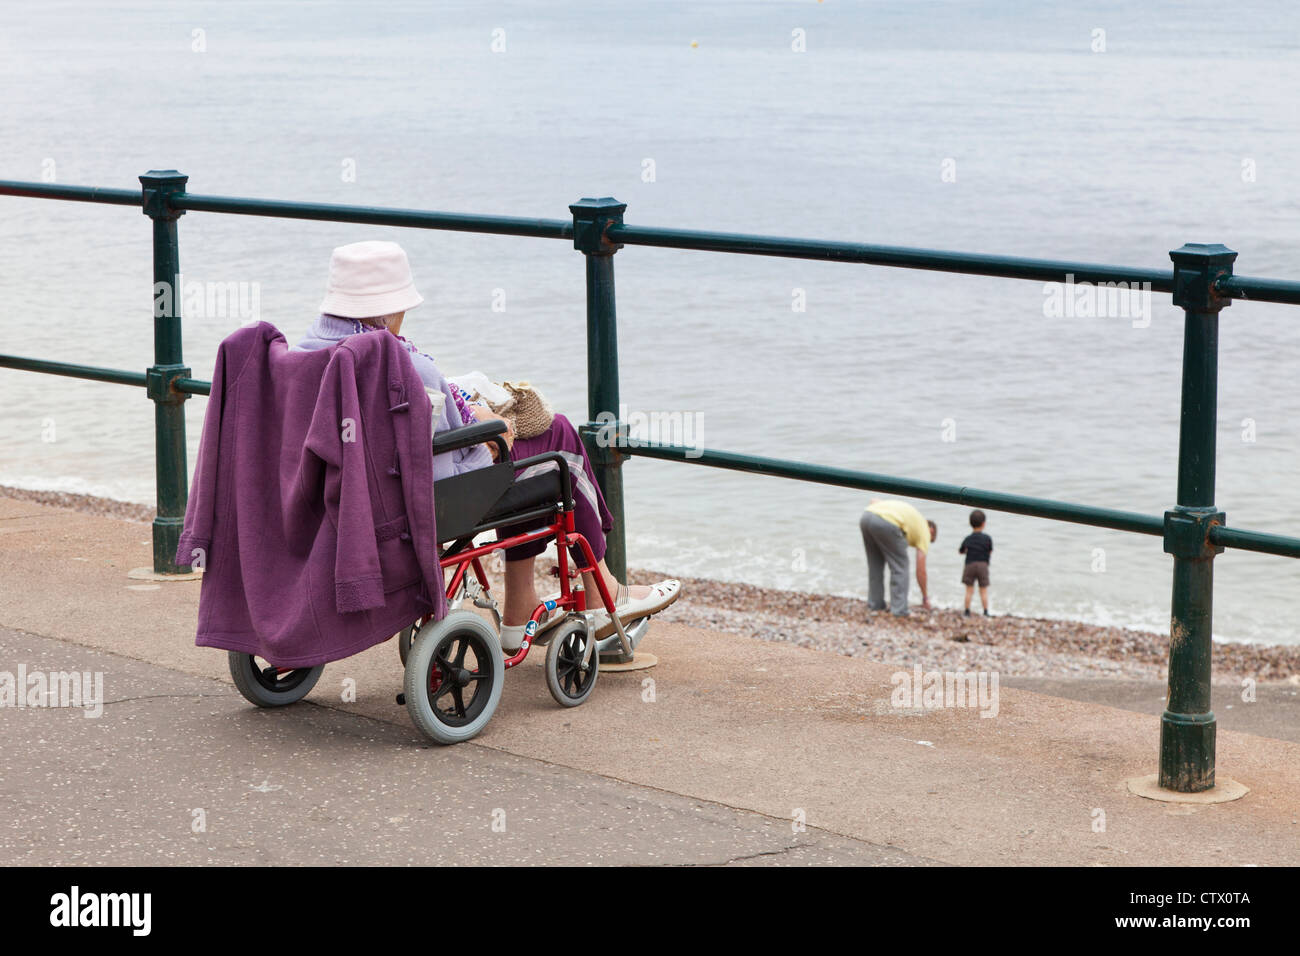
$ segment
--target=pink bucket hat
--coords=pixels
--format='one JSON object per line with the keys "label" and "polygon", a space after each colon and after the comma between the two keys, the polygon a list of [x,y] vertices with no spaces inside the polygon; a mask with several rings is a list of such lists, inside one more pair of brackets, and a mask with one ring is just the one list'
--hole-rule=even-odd
{"label": "pink bucket hat", "polygon": [[389,241],[364,241],[336,247],[332,252],[326,296],[320,307],[322,313],[357,319],[378,317],[405,311],[420,305],[424,300],[415,287],[406,253],[397,243]]}

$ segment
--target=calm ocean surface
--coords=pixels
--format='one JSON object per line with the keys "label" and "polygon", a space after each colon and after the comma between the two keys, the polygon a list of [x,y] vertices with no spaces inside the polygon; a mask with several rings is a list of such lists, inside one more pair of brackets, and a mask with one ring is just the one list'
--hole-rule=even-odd
{"label": "calm ocean surface", "polygon": [[[1187,241],[1222,242],[1239,251],[1238,273],[1300,279],[1299,9],[1293,4],[922,2],[870,3],[134,3],[112,13],[91,2],[7,4],[0,34],[0,178],[131,188],[148,168],[180,168],[194,192],[561,218],[580,196],[617,196],[634,224],[778,234],[1168,267],[1167,251]],[[1174,502],[1182,315],[1156,294],[1147,328],[1124,318],[1046,318],[1040,283],[629,247],[616,256],[622,395],[631,411],[692,413],[704,445],[1160,514]],[[583,261],[567,243],[189,213],[179,223],[185,281],[257,283],[259,315],[296,339],[316,314],[332,246],[365,238],[398,238],[408,251],[426,304],[408,317],[406,332],[449,373],[474,369],[540,384],[559,409],[585,419]],[[868,494],[636,459],[626,467],[631,565],[804,590],[863,595],[866,572],[856,521]],[[0,198],[0,351],[138,370],[151,363],[150,227],[132,208]],[[1235,526],[1300,534],[1293,496],[1300,470],[1300,309],[1236,302],[1222,317],[1217,500]],[[152,501],[152,414],[141,390],[0,370],[0,483]],[[1157,539],[992,513],[994,610],[1167,629],[1171,566]],[[1300,562],[1229,552],[1216,563],[1216,635],[1296,644]],[[941,529],[929,570],[937,603],[957,605],[965,508],[917,502]],[[218,342],[245,318],[187,312],[184,351],[197,376],[208,378]],[[188,402],[192,465],[206,401]]]}

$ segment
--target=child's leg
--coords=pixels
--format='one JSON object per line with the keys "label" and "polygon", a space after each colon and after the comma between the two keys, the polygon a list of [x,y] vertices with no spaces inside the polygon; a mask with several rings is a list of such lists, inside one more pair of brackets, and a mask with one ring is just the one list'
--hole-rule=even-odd
{"label": "child's leg", "polygon": [[974,588],[974,585],[968,584],[965,588],[965,609],[968,613],[970,609]]}
{"label": "child's leg", "polygon": [[[989,611],[989,587],[986,585],[981,585],[979,589],[981,602],[985,612]],[[969,595],[968,597],[968,606],[969,604]]]}

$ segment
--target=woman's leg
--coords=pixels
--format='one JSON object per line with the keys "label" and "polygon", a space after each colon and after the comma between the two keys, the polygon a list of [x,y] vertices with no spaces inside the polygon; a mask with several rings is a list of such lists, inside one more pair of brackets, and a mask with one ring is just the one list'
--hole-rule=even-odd
{"label": "woman's leg", "polygon": [[[575,530],[587,539],[611,595],[616,601],[618,584],[605,566],[606,536],[613,527],[613,518],[605,503],[581,438],[576,429],[566,417],[557,414],[547,431],[527,439],[516,439],[512,449],[512,459],[518,461],[546,452],[558,452],[564,456],[569,467],[574,503]],[[505,601],[502,619],[503,648],[512,652],[522,639],[522,628],[540,602],[536,590],[534,572],[535,558],[546,549],[548,541],[539,540],[505,550]],[[502,528],[500,534],[504,537],[533,530],[537,523]],[[592,575],[585,573],[584,578],[591,588],[589,606],[600,604]],[[517,471],[517,478],[527,478],[533,470],[559,467],[552,462]],[[637,588],[633,592],[648,596],[649,588]],[[575,561],[582,560],[582,555],[574,555]]]}
{"label": "woman's leg", "polygon": [[[547,548],[547,541],[540,540],[505,550],[505,604],[502,620],[504,626],[521,626],[526,623],[540,601],[536,591],[534,571],[535,558]],[[580,437],[566,418],[556,415],[551,427],[540,435],[525,439],[516,439],[512,449],[512,459],[520,460],[548,451],[559,451],[567,455],[572,473],[586,461]],[[578,511],[580,500],[586,505],[586,496],[579,493],[580,482],[574,480],[575,512],[583,515],[583,525],[579,525],[575,514],[575,527],[582,528],[591,524],[592,509],[588,506],[586,515]],[[503,528],[498,532],[502,538],[533,530],[539,522]],[[609,515],[588,466],[584,471],[602,512]],[[598,556],[604,553],[604,533],[590,540],[594,551],[599,546]],[[517,472],[517,478],[527,476],[528,470]],[[612,516],[609,523],[612,528]]]}
{"label": "woman's leg", "polygon": [[[606,537],[613,528],[613,517],[605,503],[581,437],[571,422],[564,415],[556,414],[550,428],[538,436],[515,440],[511,457],[517,461],[542,453],[557,451],[564,455],[569,465],[573,491],[575,530],[585,537],[591,547],[598,571],[603,577],[611,597],[617,600],[616,591],[620,584],[605,566]],[[506,551],[507,570],[514,562],[523,563],[524,559],[534,557],[545,549],[545,542],[535,542]],[[601,603],[593,574],[583,574],[585,587],[589,588],[587,601],[588,607],[597,607]],[[537,604],[530,577],[527,583],[533,603],[518,622],[513,619],[505,623],[523,623]],[[650,587],[638,586],[628,589],[634,601],[650,595]],[[507,583],[507,607],[513,606],[510,587]]]}
{"label": "woman's leg", "polygon": [[502,624],[510,626],[516,626],[525,624],[540,601],[536,592],[534,573],[534,557],[518,560],[507,560],[505,564],[505,598],[502,616]]}
{"label": "woman's leg", "polygon": [[[588,609],[597,609],[604,605],[598,589],[595,574],[588,572],[583,574],[585,592],[587,596],[586,605]],[[596,564],[596,570],[603,580],[611,600],[617,603],[619,596],[618,592],[621,585],[608,569],[602,557]],[[628,589],[631,596],[636,600],[649,594],[649,587],[637,586]]]}
{"label": "woman's leg", "polygon": [[[605,503],[584,445],[575,427],[563,415],[556,415],[550,428],[539,436],[515,441],[511,457],[517,462],[544,452],[559,452],[568,464],[573,495],[575,530],[587,540],[595,560],[595,573],[599,574],[612,601],[625,609],[617,613],[621,620],[654,613],[676,600],[681,594],[680,581],[664,581],[652,586],[635,586],[622,589],[605,564],[606,536],[613,528],[613,517]],[[511,651],[521,646],[525,621],[538,604],[532,577],[532,560],[545,549],[545,542],[535,541],[506,551],[508,579],[506,589],[507,618],[503,618],[502,647]],[[587,608],[594,609],[603,607],[595,577],[591,572],[584,574]],[[616,627],[611,618],[596,628],[595,637],[600,640]],[[527,478],[533,469],[557,468],[553,461],[517,471],[517,478]],[[531,530],[526,524],[501,530],[502,537]],[[575,555],[575,561],[583,561],[583,556]]]}
{"label": "woman's leg", "polygon": [[[606,548],[605,537],[613,528],[613,518],[603,498],[592,466],[581,438],[573,424],[563,415],[557,414],[548,430],[532,438],[515,440],[511,457],[517,461],[547,452],[558,452],[564,456],[569,466],[574,501],[575,529],[587,539],[597,560],[602,559]],[[554,468],[554,464],[543,464],[536,468]],[[531,469],[521,472],[525,477]]]}

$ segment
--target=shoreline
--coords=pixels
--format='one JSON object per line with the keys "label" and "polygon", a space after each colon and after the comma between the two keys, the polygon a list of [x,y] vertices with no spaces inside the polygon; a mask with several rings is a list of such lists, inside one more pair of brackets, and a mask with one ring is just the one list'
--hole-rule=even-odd
{"label": "shoreline", "polygon": [[[997,671],[1007,677],[1166,679],[1169,637],[1159,633],[1059,619],[1007,616],[965,618],[958,610],[914,608],[906,619],[868,610],[864,599],[796,592],[709,579],[683,577],[683,599],[657,616],[664,620],[908,667],[920,662],[925,669]],[[1286,681],[1300,685],[1300,646],[1214,642],[1213,651],[1214,682],[1237,685],[1246,676],[1260,682]],[[155,507],[76,493],[32,490],[0,485],[0,496],[143,523],[153,520]],[[538,562],[538,589],[544,595],[555,588],[548,561]],[[674,575],[632,568],[628,571],[631,583],[647,583]]]}

